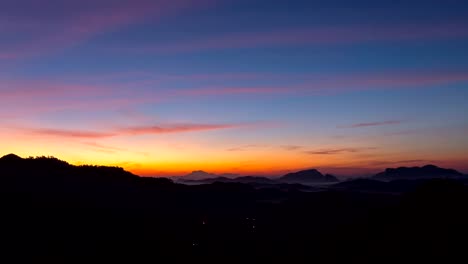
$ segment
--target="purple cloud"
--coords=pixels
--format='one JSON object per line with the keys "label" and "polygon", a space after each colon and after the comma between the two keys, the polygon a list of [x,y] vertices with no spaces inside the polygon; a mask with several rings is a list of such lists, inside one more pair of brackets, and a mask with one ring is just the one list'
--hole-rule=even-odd
{"label": "purple cloud", "polygon": [[[177,124],[170,124],[150,125],[136,126],[122,127],[101,131],[94,131],[74,129],[35,128],[22,128],[23,131],[36,135],[72,138],[76,138],[95,139],[122,136],[152,135],[163,134],[186,133],[191,132],[229,129],[252,126],[256,124],[212,124],[190,123],[179,123]],[[95,143],[93,147],[99,147]]]}
{"label": "purple cloud", "polygon": [[299,150],[304,148],[304,146],[294,145],[285,145],[281,146],[282,149],[290,151]]}
{"label": "purple cloud", "polygon": [[40,1],[24,0],[15,1],[5,0],[0,3],[0,24],[4,24],[0,29],[4,37],[11,39],[0,46],[0,59],[11,59],[28,57],[59,51],[86,41],[99,34],[118,29],[136,23],[141,22],[148,18],[156,18],[166,17],[193,9],[201,8],[215,2],[214,0],[155,0],[151,1],[145,0],[108,0],[98,1],[92,0],[70,1],[58,1],[44,0]]}
{"label": "purple cloud", "polygon": [[363,151],[368,150],[372,150],[377,149],[373,147],[369,147],[367,148],[340,148],[322,149],[318,150],[304,151],[304,153],[311,155],[333,155],[347,153],[354,153]]}
{"label": "purple cloud", "polygon": [[374,26],[359,25],[351,26],[329,26],[306,28],[292,28],[279,30],[248,33],[231,33],[209,37],[202,39],[173,43],[164,46],[155,44],[151,46],[130,48],[129,51],[143,53],[159,53],[163,54],[174,53],[188,53],[219,50],[251,48],[293,46],[328,45],[334,44],[338,45],[358,43],[380,42],[393,41],[408,41],[431,40],[461,38],[468,37],[468,25],[464,24],[447,23],[443,24],[398,25]]}
{"label": "purple cloud", "polygon": [[358,123],[346,126],[338,126],[338,128],[354,128],[369,127],[378,126],[393,125],[397,125],[402,123],[404,121],[398,120],[388,120],[386,121],[372,122],[362,123]]}

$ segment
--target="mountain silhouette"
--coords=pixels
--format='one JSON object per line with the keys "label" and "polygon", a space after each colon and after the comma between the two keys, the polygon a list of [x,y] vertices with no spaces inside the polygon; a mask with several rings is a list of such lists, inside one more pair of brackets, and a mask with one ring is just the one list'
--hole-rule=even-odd
{"label": "mountain silhouette", "polygon": [[402,180],[432,179],[435,178],[459,178],[463,177],[463,174],[455,170],[451,169],[447,169],[438,167],[434,165],[428,165],[421,167],[406,167],[392,168],[388,168],[383,172],[379,173],[372,177],[374,179],[383,181]]}
{"label": "mountain silhouette", "polygon": [[222,177],[207,178],[198,180],[185,180],[185,176],[183,180],[178,179],[180,180],[178,181],[182,183],[195,184],[209,184],[217,182],[230,183],[234,183],[255,184],[277,184],[281,183],[272,179],[264,177],[254,176],[244,176],[233,178],[224,177],[220,176]]}
{"label": "mountain silhouette", "polygon": [[218,177],[218,175],[206,172],[202,170],[196,170],[198,171],[194,171],[180,178],[182,180],[204,180]]}
{"label": "mountain silhouette", "polygon": [[[350,181],[332,185],[308,186],[284,183],[268,178],[249,176],[232,179],[220,177],[212,184],[187,185],[174,183],[168,179],[140,177],[117,167],[93,166],[75,166],[53,157],[21,158],[15,155],[0,157],[0,206],[2,213],[0,220],[0,253],[3,258],[11,257],[19,263],[85,263],[92,259],[102,262],[148,263],[149,259],[155,262],[171,259],[167,262],[240,263],[254,260],[258,263],[303,263],[312,259],[319,263],[371,263],[384,259],[391,263],[406,259],[427,262],[434,259],[438,263],[454,263],[451,259],[466,258],[463,241],[468,235],[467,214],[468,192],[467,182],[460,180],[437,179],[401,180],[386,182],[369,179]],[[315,169],[286,175],[288,180],[336,181],[335,177],[323,175]],[[257,182],[264,182],[263,187],[256,187]]]}
{"label": "mountain silhouette", "polygon": [[334,176],[328,174],[324,175],[317,170],[315,169],[308,169],[310,170],[305,170],[297,172],[287,174],[283,176],[278,179],[280,182],[291,183],[313,184],[320,183],[328,183],[339,182],[339,180]]}
{"label": "mountain silhouette", "polygon": [[66,192],[70,191],[77,192],[86,192],[92,189],[99,189],[103,192],[108,191],[124,190],[126,191],[137,188],[144,182],[150,183],[154,186],[161,184],[165,185],[172,184],[171,180],[163,178],[156,179],[148,178],[142,178],[127,171],[119,167],[97,166],[86,165],[78,166],[72,165],[66,162],[53,157],[22,158],[14,154],[10,154],[0,158],[0,170],[2,183],[0,187],[6,189],[11,188],[28,192],[35,191],[43,192],[56,191]]}
{"label": "mountain silhouette", "polygon": [[14,154],[10,154],[6,155],[0,158],[0,162],[8,163],[17,162],[21,160],[22,160],[22,158]]}

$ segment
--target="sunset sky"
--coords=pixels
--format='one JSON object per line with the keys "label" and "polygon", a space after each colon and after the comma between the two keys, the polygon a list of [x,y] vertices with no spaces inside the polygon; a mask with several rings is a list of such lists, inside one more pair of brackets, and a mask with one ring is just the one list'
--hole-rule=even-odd
{"label": "sunset sky", "polygon": [[92,164],[120,166],[137,174],[147,176],[184,175],[195,169],[216,173],[275,175],[307,168],[317,168],[324,172],[345,176],[370,174],[388,167],[424,165],[430,163],[468,173],[468,3],[464,1],[427,1],[235,0],[0,0],[0,155],[15,153],[21,156],[51,155],[75,164]]}

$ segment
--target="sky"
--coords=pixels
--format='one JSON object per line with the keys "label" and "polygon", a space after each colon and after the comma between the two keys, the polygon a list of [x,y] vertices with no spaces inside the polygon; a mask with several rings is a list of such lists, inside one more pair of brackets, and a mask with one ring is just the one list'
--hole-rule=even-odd
{"label": "sky", "polygon": [[93,164],[119,166],[143,176],[174,176],[186,174],[194,170],[245,175],[280,175],[287,172],[311,168],[343,176],[367,175],[391,167],[433,164],[468,172],[468,3],[464,1],[428,1],[240,0],[0,0],[0,154],[15,153],[22,156],[54,156],[74,164]]}

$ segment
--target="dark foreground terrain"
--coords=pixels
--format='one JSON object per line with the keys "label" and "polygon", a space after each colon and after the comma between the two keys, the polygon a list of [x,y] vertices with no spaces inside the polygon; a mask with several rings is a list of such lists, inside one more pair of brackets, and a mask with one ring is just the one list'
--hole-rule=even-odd
{"label": "dark foreground terrain", "polygon": [[0,231],[2,263],[171,263],[175,262],[198,263],[386,263],[422,263],[427,260],[436,263],[467,263],[466,247],[468,243],[468,190],[463,179],[426,179],[379,182],[372,180],[359,180],[335,184],[320,191],[305,191],[298,185],[273,185],[262,188],[240,183],[218,183],[190,186],[175,183],[166,179],[141,178],[118,168],[86,166],[74,166],[53,158],[22,159],[12,154],[0,159],[0,202],[1,210]]}

